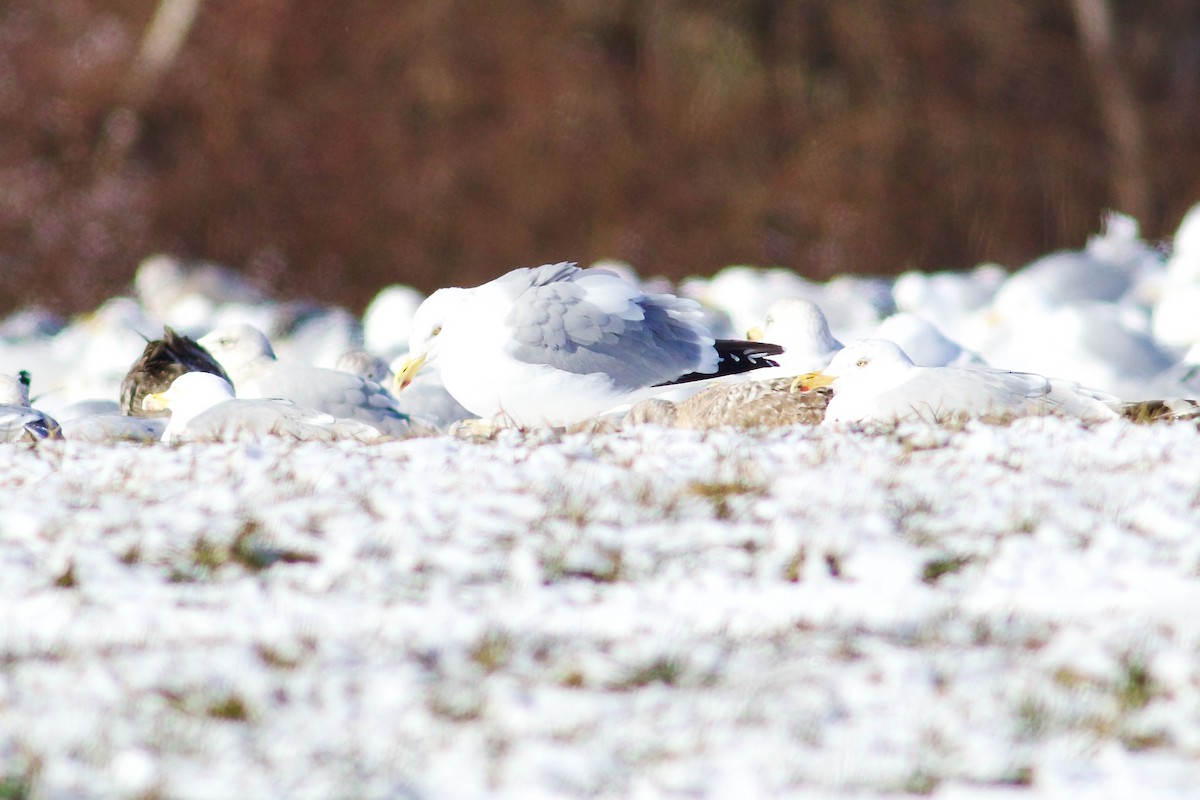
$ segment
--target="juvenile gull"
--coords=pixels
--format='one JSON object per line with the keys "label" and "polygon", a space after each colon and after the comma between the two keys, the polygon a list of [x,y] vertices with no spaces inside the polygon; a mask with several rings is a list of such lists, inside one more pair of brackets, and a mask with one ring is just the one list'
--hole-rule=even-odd
{"label": "juvenile gull", "polygon": [[581,269],[569,262],[515,270],[477,288],[443,288],[426,299],[414,316],[410,355],[397,371],[396,386],[404,389],[425,363],[438,363],[445,388],[463,407],[485,419],[497,418],[522,426],[568,426],[659,393],[671,385],[744,372],[777,364],[766,357],[782,352],[778,345],[715,339],[700,321],[702,314],[697,303],[667,294],[647,294],[635,285],[604,269]]}
{"label": "juvenile gull", "polygon": [[148,394],[165,391],[177,377],[187,372],[207,372],[228,380],[228,376],[211,354],[190,337],[178,333],[169,326],[164,326],[162,338],[147,343],[140,358],[131,366],[122,382],[120,392],[120,410],[122,414],[133,416],[165,416],[167,412],[146,412],[142,406],[142,400]]}
{"label": "juvenile gull", "polygon": [[745,429],[781,427],[795,424],[816,425],[823,420],[830,392],[824,388],[808,391],[792,390],[792,378],[785,377],[768,380],[753,380],[727,384],[716,384],[682,401],[673,403],[655,397],[635,404],[624,420],[624,425],[657,424],[668,427],[704,430],[723,427],[732,427]]}
{"label": "juvenile gull", "polygon": [[240,324],[218,328],[198,340],[222,365],[231,379],[239,399],[286,399],[303,407],[326,413],[338,418],[357,420],[390,435],[400,436],[409,432],[408,417],[398,409],[395,398],[376,382],[347,372],[278,360],[264,333],[249,325]]}
{"label": "juvenile gull", "polygon": [[147,411],[165,410],[170,412],[170,419],[162,436],[163,442],[224,440],[250,438],[268,435],[294,439],[328,441],[351,438],[367,441],[379,438],[382,434],[378,429],[354,420],[342,419],[283,400],[236,400],[232,385],[224,379],[209,373],[195,372],[182,375],[164,392],[147,395],[143,401]]}
{"label": "juvenile gull", "polygon": [[997,418],[1055,413],[1095,421],[1117,418],[1121,404],[1117,397],[1064,381],[1053,381],[1040,375],[979,367],[919,367],[893,342],[881,339],[862,339],[848,345],[836,355],[825,370],[796,377],[794,386],[807,390],[829,385],[833,394],[826,411],[825,422],[891,422],[914,419],[938,422],[966,418]]}

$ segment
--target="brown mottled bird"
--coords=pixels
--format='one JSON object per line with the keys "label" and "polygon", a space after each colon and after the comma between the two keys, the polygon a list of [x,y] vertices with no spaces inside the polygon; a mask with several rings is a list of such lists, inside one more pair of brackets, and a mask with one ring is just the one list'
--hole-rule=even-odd
{"label": "brown mottled bird", "polygon": [[653,423],[669,427],[704,430],[721,427],[750,428],[771,428],[795,424],[816,425],[822,421],[829,398],[828,390],[792,391],[790,377],[761,381],[746,381],[713,385],[677,404],[657,398],[635,404],[625,419],[624,425]]}
{"label": "brown mottled bird", "polygon": [[143,409],[142,401],[145,396],[166,391],[177,377],[188,372],[208,372],[229,381],[225,371],[206,349],[189,337],[178,333],[169,327],[164,326],[163,339],[148,342],[141,356],[131,367],[122,382],[120,393],[120,409],[122,414],[132,416],[161,417],[169,414],[167,410],[149,411]]}

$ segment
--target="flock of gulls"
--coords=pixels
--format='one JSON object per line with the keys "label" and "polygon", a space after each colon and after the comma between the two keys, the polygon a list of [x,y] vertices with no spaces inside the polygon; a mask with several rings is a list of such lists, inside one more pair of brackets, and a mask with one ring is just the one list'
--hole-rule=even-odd
{"label": "flock of gulls", "polygon": [[626,265],[560,263],[514,270],[475,288],[442,288],[426,298],[401,284],[383,289],[360,320],[341,309],[270,301],[230,269],[155,256],[139,265],[132,297],[113,298],[94,312],[67,322],[39,309],[25,309],[0,322],[0,435],[14,442],[59,437],[97,442],[217,440],[271,435],[308,440],[371,440],[447,430],[653,424],[684,428],[873,425],[909,421],[1004,420],[1027,415],[1056,414],[1092,421],[1195,417],[1200,349],[1200,210],[1188,212],[1172,242],[1153,246],[1140,238],[1135,220],[1114,213],[1083,249],[1048,255],[1011,274],[991,264],[968,272],[907,273],[894,280],[846,277],[817,285],[786,271],[735,267],[676,286],[640,280]]}

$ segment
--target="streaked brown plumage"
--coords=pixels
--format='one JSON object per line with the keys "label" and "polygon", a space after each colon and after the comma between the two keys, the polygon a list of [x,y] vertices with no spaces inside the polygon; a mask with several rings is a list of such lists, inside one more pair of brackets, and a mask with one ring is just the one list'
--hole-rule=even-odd
{"label": "streaked brown plumage", "polygon": [[713,385],[677,404],[659,399],[650,399],[634,405],[625,419],[625,425],[652,423],[669,427],[704,430],[721,427],[752,428],[770,428],[795,424],[816,425],[822,421],[830,393],[824,389],[808,392],[790,391],[791,377],[762,381],[747,381]]}
{"label": "streaked brown plumage", "polygon": [[208,351],[191,338],[164,325],[163,339],[148,342],[141,356],[131,367],[122,382],[120,393],[120,409],[122,414],[132,416],[159,417],[168,416],[170,412],[162,411],[151,412],[142,409],[142,400],[146,395],[166,391],[177,377],[188,372],[208,372],[229,381],[228,375]]}

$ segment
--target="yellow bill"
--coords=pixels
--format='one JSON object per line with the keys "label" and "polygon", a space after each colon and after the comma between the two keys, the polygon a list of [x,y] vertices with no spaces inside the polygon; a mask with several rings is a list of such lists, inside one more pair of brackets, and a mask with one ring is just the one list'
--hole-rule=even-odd
{"label": "yellow bill", "polygon": [[425,355],[406,358],[396,373],[394,380],[394,388],[397,393],[401,392],[410,385],[412,381],[423,366],[426,359]]}
{"label": "yellow bill", "polygon": [[144,411],[153,412],[163,411],[168,409],[169,403],[164,393],[152,393],[143,397],[141,405]]}
{"label": "yellow bill", "polygon": [[808,391],[825,386],[828,386],[834,382],[835,378],[820,372],[811,372],[797,376],[792,382],[790,388],[790,392],[803,391]]}

